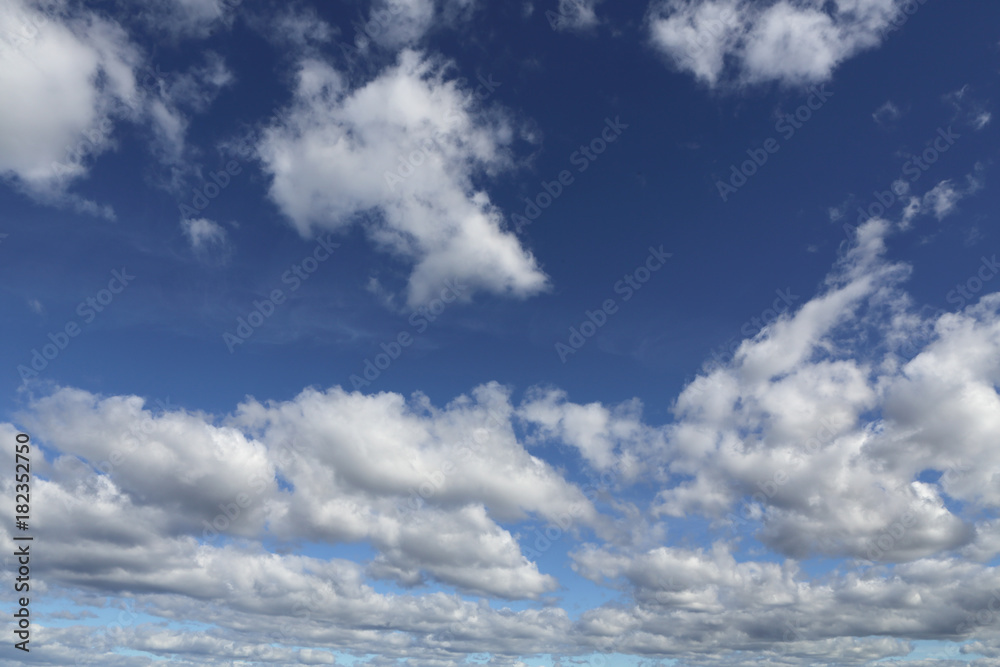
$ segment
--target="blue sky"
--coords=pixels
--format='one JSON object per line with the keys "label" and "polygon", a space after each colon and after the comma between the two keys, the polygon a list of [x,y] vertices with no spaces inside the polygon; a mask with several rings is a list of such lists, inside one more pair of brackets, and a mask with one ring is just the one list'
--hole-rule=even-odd
{"label": "blue sky", "polygon": [[[10,0],[0,10],[0,347],[0,438],[29,434],[33,447],[31,534],[36,535],[30,654],[9,646],[0,664],[192,664],[547,665],[965,663],[996,664],[1000,642],[991,593],[1000,589],[996,434],[1000,428],[1000,308],[995,176],[999,8],[984,0],[950,4],[933,0],[652,0],[648,2],[387,0],[272,5],[251,0],[158,0],[149,3]],[[14,498],[13,453],[2,462],[4,498]],[[13,499],[0,539],[13,550]]]}

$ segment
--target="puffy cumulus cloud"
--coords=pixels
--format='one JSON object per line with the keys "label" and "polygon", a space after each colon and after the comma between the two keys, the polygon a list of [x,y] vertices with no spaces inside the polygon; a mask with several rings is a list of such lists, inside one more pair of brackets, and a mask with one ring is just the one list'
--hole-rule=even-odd
{"label": "puffy cumulus cloud", "polygon": [[952,559],[924,559],[886,571],[835,572],[835,576],[808,581],[797,563],[737,560],[729,545],[720,542],[702,550],[666,547],[630,552],[591,547],[573,553],[576,570],[598,583],[612,583],[629,591],[636,601],[630,608],[606,606],[584,612],[578,624],[584,634],[616,637],[615,651],[642,653],[663,653],[699,664],[733,663],[771,661],[779,663],[867,664],[878,659],[907,656],[915,639],[961,640],[974,636],[997,637],[997,628],[989,627],[981,610],[1000,607],[994,600],[1000,576],[997,570]]}
{"label": "puffy cumulus cloud", "polygon": [[[376,654],[392,659],[462,661],[464,655],[483,651],[537,653],[549,647],[571,648],[564,642],[572,626],[563,609],[531,609],[517,612],[462,600],[459,596],[433,592],[422,596],[381,594],[365,583],[363,567],[350,561],[270,553],[253,544],[207,545],[186,536],[169,537],[157,532],[158,525],[146,521],[149,517],[121,507],[114,521],[140,527],[133,540],[110,542],[98,534],[82,539],[82,530],[61,541],[58,530],[46,532],[47,558],[33,567],[33,575],[46,583],[37,595],[82,591],[76,601],[94,606],[105,624],[53,629],[40,619],[31,638],[40,644],[38,658],[43,664],[77,664],[61,656],[73,650],[86,652],[82,664],[119,664],[116,653],[123,647],[174,660],[190,659],[193,664],[227,664],[235,658],[277,664],[325,664],[330,651],[347,651],[357,655]],[[211,630],[197,635],[165,627],[163,622],[151,623],[150,619],[181,620],[209,625]],[[108,594],[130,601],[118,609],[99,609]],[[12,552],[15,546],[8,531],[1,532],[0,545]],[[15,575],[5,570],[0,579],[11,586]]]}
{"label": "puffy cumulus cloud", "polygon": [[230,530],[236,535],[252,535],[262,528],[266,514],[263,501],[276,493],[275,469],[265,446],[232,427],[213,425],[205,416],[172,409],[155,415],[138,396],[101,397],[76,389],[61,389],[35,402],[23,420],[39,438],[49,442],[60,453],[53,463],[53,487],[47,497],[73,505],[77,493],[88,493],[115,503],[126,503],[158,512],[175,512],[173,530],[203,533],[204,521],[210,522],[243,493],[255,500],[253,506],[244,508]]}
{"label": "puffy cumulus cloud", "polygon": [[373,564],[372,573],[408,585],[421,583],[425,575],[465,590],[483,591],[506,597],[534,597],[555,588],[555,579],[541,573],[522,555],[517,541],[495,521],[517,522],[534,516],[555,524],[575,522],[601,529],[607,525],[581,491],[541,460],[529,454],[515,436],[510,421],[512,410],[507,393],[494,383],[477,388],[471,397],[460,397],[443,409],[434,408],[424,397],[417,396],[409,405],[397,394],[360,395],[336,388],[326,392],[306,391],[291,402],[266,406],[252,401],[241,406],[235,421],[250,431],[260,430],[260,438],[278,453],[279,474],[295,488],[294,494],[278,502],[272,510],[273,531],[285,537],[299,536],[326,541],[369,540],[382,554]]}
{"label": "puffy cumulus cloud", "polygon": [[148,127],[153,150],[161,161],[176,168],[184,157],[188,115],[205,110],[220,89],[232,82],[232,76],[219,55],[208,52],[205,63],[166,79],[147,65],[142,53],[119,24],[92,12],[60,4],[46,7],[28,0],[14,0],[0,9],[0,122],[0,176],[39,202],[74,208],[82,212],[114,218],[110,206],[100,205],[70,191],[70,187],[87,175],[96,157],[115,147],[115,124],[123,120]]}
{"label": "puffy cumulus cloud", "polygon": [[45,10],[37,3],[24,0],[11,0],[0,9],[0,113],[0,174],[36,198],[57,203],[74,205],[81,210],[109,215],[109,211],[83,199],[66,194],[65,189],[69,182],[85,174],[87,158],[101,153],[111,146],[111,113],[136,96],[135,69],[142,58],[120,26],[87,11],[71,13],[67,9]]}
{"label": "puffy cumulus cloud", "polygon": [[635,477],[642,465],[640,458],[659,445],[659,431],[641,423],[641,403],[636,399],[610,409],[597,402],[584,405],[568,402],[566,392],[553,389],[546,390],[536,389],[529,392],[527,398],[519,408],[518,415],[524,423],[533,428],[531,439],[536,442],[552,439],[575,447],[586,462],[595,469],[602,471],[617,468],[628,479]]}
{"label": "puffy cumulus cloud", "polygon": [[[666,428],[670,451],[666,456],[677,483],[660,493],[655,511],[672,517],[695,513],[763,524],[757,536],[775,551],[798,558],[816,554],[847,556],[878,561],[908,561],[965,546],[975,538],[975,526],[950,511],[945,499],[959,482],[925,483],[916,479],[925,468],[946,471],[958,460],[973,460],[983,446],[979,430],[994,428],[997,394],[989,379],[996,366],[979,362],[972,376],[973,361],[949,356],[956,379],[951,392],[974,392],[979,398],[959,416],[926,402],[944,390],[930,381],[918,391],[903,393],[917,378],[917,371],[935,358],[940,347],[961,344],[947,322],[989,319],[996,308],[992,296],[962,313],[944,314],[932,321],[933,339],[905,364],[903,345],[927,323],[910,311],[908,298],[899,285],[909,274],[908,267],[881,259],[890,224],[876,219],[858,229],[858,239],[826,281],[824,290],[794,313],[787,313],[737,350],[731,363],[700,376],[680,394],[674,408],[677,420]],[[952,441],[936,440],[927,461],[913,460],[926,431],[936,419]],[[1000,352],[994,329],[975,329],[982,355]],[[885,461],[895,457],[913,464],[890,466]],[[907,423],[896,417],[897,409],[911,418]],[[738,517],[730,513],[747,497]]]}
{"label": "puffy cumulus cloud", "polygon": [[343,229],[358,221],[362,214],[376,212],[365,224],[370,237],[381,249],[415,264],[408,284],[408,301],[411,307],[429,301],[447,279],[455,279],[475,289],[526,298],[547,288],[547,279],[535,259],[503,225],[503,218],[486,193],[473,185],[474,176],[489,176],[512,165],[508,147],[515,135],[511,124],[503,115],[478,108],[470,91],[443,77],[448,64],[428,59],[413,51],[403,51],[397,64],[359,88],[351,89],[343,75],[322,61],[306,60],[300,64],[295,99],[285,121],[266,130],[257,149],[263,165],[272,178],[269,195],[303,235],[314,228]]}
{"label": "puffy cumulus cloud", "polygon": [[515,436],[510,421],[514,411],[506,392],[496,384],[486,385],[438,410],[420,395],[408,404],[399,394],[351,395],[336,387],[327,392],[305,391],[293,401],[266,405],[250,400],[220,422],[208,415],[169,409],[155,415],[139,397],[99,397],[81,390],[61,389],[34,402],[22,417],[33,433],[56,452],[47,481],[40,481],[37,514],[53,533],[78,542],[77,560],[97,565],[108,542],[130,547],[156,542],[156,535],[195,538],[214,544],[221,535],[237,538],[371,544],[378,554],[368,572],[410,587],[431,580],[468,592],[508,598],[534,598],[557,589],[558,583],[522,554],[517,538],[497,521],[518,522],[534,517],[553,524],[607,529],[608,519],[599,515],[585,495],[549,465],[529,454]]}
{"label": "puffy cumulus cloud", "polygon": [[744,0],[657,0],[651,5],[647,19],[652,44],[680,70],[689,72],[708,85],[749,84],[776,81],[789,86],[828,80],[838,65],[859,52],[879,45],[887,32],[902,15],[905,0],[779,0],[761,3]]}
{"label": "puffy cumulus cloud", "polygon": [[391,526],[389,534],[375,536],[375,544],[384,545],[369,571],[378,578],[391,579],[406,587],[423,582],[425,572],[436,580],[463,590],[510,598],[533,598],[557,588],[557,580],[550,575],[541,574],[534,563],[529,563],[522,554],[516,539],[490,519],[483,505],[465,507],[453,512],[431,511],[415,513],[409,520]]}
{"label": "puffy cumulus cloud", "polygon": [[[435,10],[435,0],[382,0],[373,4],[366,27],[367,34],[382,46],[389,48],[399,48],[417,43],[433,25]],[[373,29],[373,25],[378,27]]]}
{"label": "puffy cumulus cloud", "polygon": [[[232,414],[219,417],[169,408],[155,412],[134,396],[104,398],[66,388],[33,401],[19,418],[45,452],[34,459],[37,533],[47,550],[37,572],[47,589],[85,596],[128,596],[144,618],[185,619],[211,626],[203,641],[141,619],[100,639],[82,626],[43,629],[52,640],[42,658],[55,665],[72,649],[127,665],[115,646],[212,665],[244,659],[281,664],[325,660],[330,651],[380,656],[378,664],[455,664],[483,651],[511,660],[544,653],[579,656],[598,651],[682,660],[686,664],[865,664],[909,654],[915,640],[966,641],[989,662],[1000,643],[1000,543],[995,436],[1000,427],[1000,293],[986,294],[957,311],[923,316],[902,289],[911,267],[886,259],[888,241],[901,226],[878,218],[861,225],[814,297],[741,343],[729,362],[706,369],[678,395],[669,425],[644,424],[637,400],[614,406],[573,404],[559,389],[531,389],[517,407],[503,387],[487,383],[439,408],[424,397],[308,390],[285,402],[244,401]],[[560,582],[525,556],[517,526],[540,520],[563,527],[568,516],[575,528],[564,535],[575,572],[621,597],[574,617],[545,598]],[[566,475],[524,448],[549,442],[578,451],[589,470],[622,469],[629,496],[608,503],[627,525],[616,531]],[[376,554],[366,562],[288,555],[289,548],[302,543],[366,543]],[[393,595],[376,592],[372,578],[412,588],[427,581],[454,591]],[[710,547],[679,543],[672,526],[694,522],[714,537]],[[461,598],[461,594],[540,601],[517,612]],[[818,575],[800,563],[810,556],[843,557]],[[0,493],[12,498],[12,461],[0,462]],[[718,535],[727,523],[750,527],[729,539]],[[658,484],[656,497],[637,499],[646,481]],[[0,527],[0,548],[13,550],[9,529]],[[760,544],[743,546],[752,531]]]}
{"label": "puffy cumulus cloud", "polygon": [[940,488],[951,497],[994,509],[1000,505],[1000,491],[996,484],[997,457],[990,439],[1000,424],[1000,396],[996,393],[1000,382],[1000,293],[985,296],[962,311],[943,315],[935,322],[935,339],[916,357],[906,364],[900,377],[886,387],[883,413],[894,431],[888,436],[873,440],[865,452],[901,475],[911,475],[923,470],[935,470],[943,473],[939,481]]}
{"label": "puffy cumulus cloud", "polygon": [[690,71],[699,79],[713,85],[717,83],[723,72],[727,55],[737,48],[744,29],[743,8],[739,0],[719,0],[703,2],[685,2],[674,0],[650,7],[649,24],[650,34],[653,45],[668,56],[677,67]]}

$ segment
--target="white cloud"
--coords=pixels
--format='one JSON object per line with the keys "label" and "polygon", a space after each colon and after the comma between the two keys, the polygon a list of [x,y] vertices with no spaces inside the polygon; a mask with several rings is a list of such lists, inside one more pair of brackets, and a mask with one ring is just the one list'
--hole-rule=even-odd
{"label": "white cloud", "polygon": [[147,0],[135,3],[140,5],[137,14],[150,28],[160,34],[165,34],[173,39],[192,38],[206,38],[215,28],[231,26],[234,16],[234,9],[240,6],[242,0]]}
{"label": "white cloud", "polygon": [[[554,439],[577,448],[583,459],[596,470],[607,470],[615,466],[628,477],[631,469],[640,465],[634,459],[635,449],[643,442],[642,449],[654,448],[658,445],[656,432],[641,423],[641,405],[636,399],[610,410],[599,403],[580,405],[569,402],[565,393],[557,390],[529,392],[529,396],[518,412],[519,417],[527,423],[538,428],[538,439]],[[627,443],[634,450],[626,455],[621,450],[622,443]]]}
{"label": "white cloud", "polygon": [[[975,170],[966,176],[966,183],[965,187],[958,186],[950,179],[942,181],[921,196],[910,196],[904,209],[901,222],[903,228],[908,227],[912,220],[919,215],[932,214],[940,221],[955,212],[960,201],[982,189],[984,165],[977,164]],[[906,191],[899,190],[906,195]]]}
{"label": "white cloud", "polygon": [[[599,24],[599,20],[596,14],[596,7],[602,0],[559,0],[557,11],[555,15],[549,16],[550,25],[555,29],[581,32],[591,30]],[[548,11],[547,16],[552,13]]]}
{"label": "white cloud", "polygon": [[231,257],[233,250],[226,229],[216,222],[205,218],[181,219],[181,227],[183,232],[196,256],[202,261],[218,264],[225,264]]}
{"label": "white cloud", "polygon": [[264,37],[285,48],[291,47],[296,53],[305,53],[313,51],[317,46],[330,42],[339,31],[320,17],[313,7],[285,7],[276,15],[256,15],[251,18],[256,28]]}
{"label": "white cloud", "polygon": [[233,77],[218,54],[206,53],[206,64],[166,79],[152,74],[140,51],[118,24],[86,10],[43,12],[35,3],[16,0],[0,9],[0,34],[7,35],[0,43],[0,175],[24,193],[43,203],[71,207],[82,212],[114,219],[114,211],[70,191],[72,186],[87,176],[96,158],[117,146],[114,131],[121,120],[147,125],[151,129],[154,152],[161,161],[176,168],[185,154],[185,137],[188,121],[185,111],[203,112],[222,88],[231,83]]}
{"label": "white cloud", "polygon": [[[439,409],[425,397],[308,390],[286,402],[246,401],[229,417],[174,410],[154,414],[136,397],[103,398],[68,388],[36,401],[18,418],[55,459],[38,460],[34,507],[46,552],[46,583],[79,596],[132,595],[145,614],[213,625],[203,641],[156,624],[134,622],[86,654],[96,661],[119,645],[165,657],[294,661],[293,646],[321,647],[416,661],[452,660],[469,653],[580,655],[594,650],[676,658],[691,664],[748,664],[756,660],[864,664],[909,653],[914,639],[977,639],[987,651],[1000,640],[1000,624],[982,620],[1000,586],[1000,571],[988,564],[1000,550],[996,521],[976,518],[1000,506],[994,475],[1000,464],[994,441],[1000,422],[1000,293],[989,294],[960,311],[922,318],[901,288],[910,268],[883,258],[893,226],[879,219],[865,223],[816,296],[742,344],[728,365],[703,373],[680,393],[668,426],[642,424],[638,403],[573,405],[560,390],[532,390],[517,409],[500,385],[485,385]],[[410,587],[432,582],[475,595],[533,599],[555,590],[559,581],[524,556],[513,524],[536,518],[556,524],[575,514],[571,560],[578,574],[621,591],[627,600],[584,610],[575,622],[557,605],[514,612],[446,593],[379,595],[366,582],[366,575]],[[532,446],[552,441],[579,450],[588,467],[607,471],[610,459],[630,462],[617,484],[656,482],[662,490],[650,507],[610,500],[624,528],[616,532],[563,473],[530,454],[516,435],[523,425]],[[781,560],[740,557],[734,540],[718,539],[710,547],[681,546],[655,515],[723,520],[735,512]],[[278,544],[365,542],[377,553],[367,564],[266,552],[259,543],[265,538]],[[78,627],[41,629],[50,663],[94,640],[92,631]],[[854,557],[820,578],[808,574],[796,560],[811,554]],[[909,356],[901,348],[928,323],[933,330]],[[225,545],[204,528],[219,520],[221,531],[242,541]],[[916,480],[927,469],[945,472],[936,482]],[[0,491],[9,494],[12,476],[0,475]],[[0,434],[11,441],[13,428],[0,424]],[[4,548],[12,548],[8,531],[0,528]]]}
{"label": "white cloud", "polygon": [[368,33],[380,44],[388,48],[399,48],[417,43],[432,26],[435,12],[435,0],[383,0],[373,5],[369,18],[369,26],[374,25],[378,27]]}
{"label": "white cloud", "polygon": [[806,581],[797,563],[738,560],[728,544],[718,542],[706,549],[661,547],[633,552],[588,548],[573,554],[579,572],[597,582],[618,580],[636,598],[636,605],[626,608],[607,606],[585,612],[580,624],[593,634],[608,633],[621,638],[615,649],[686,656],[692,664],[719,664],[721,655],[710,647],[731,646],[739,648],[725,652],[726,664],[759,664],[763,661],[781,664],[871,664],[878,659],[906,656],[914,646],[901,637],[936,638],[969,636],[970,630],[995,635],[994,628],[979,627],[967,621],[990,603],[990,593],[1000,582],[996,570],[949,559],[919,561],[888,572],[841,572],[828,580]]}
{"label": "white cloud", "polygon": [[477,0],[374,0],[367,20],[356,33],[355,43],[359,49],[367,50],[369,41],[373,41],[382,47],[393,50],[416,46],[435,28],[439,26],[456,27],[469,18],[477,6]]}
{"label": "white cloud", "polygon": [[170,182],[165,184],[168,189],[180,190],[180,182],[185,174],[195,170],[194,156],[185,142],[191,115],[206,111],[223,89],[233,84],[235,79],[221,56],[209,50],[204,56],[205,64],[193,66],[186,71],[166,74],[148,69],[144,81],[155,79],[140,98],[137,120],[145,120],[151,125],[153,150],[160,162],[168,166],[172,172]]}
{"label": "white cloud", "polygon": [[690,72],[708,85],[760,83],[775,81],[788,85],[814,83],[828,80],[838,65],[859,52],[879,45],[886,30],[901,11],[902,0],[838,0],[828,3],[811,0],[779,0],[766,3],[755,3],[748,0],[657,0],[651,5],[648,20],[651,42],[680,70]]}
{"label": "white cloud", "polygon": [[175,75],[162,82],[160,93],[175,106],[202,112],[213,102],[221,90],[233,84],[236,78],[226,64],[223,57],[217,53],[209,51],[204,54],[205,64],[192,66],[189,70]]}
{"label": "white cloud", "polygon": [[31,311],[39,315],[43,314],[45,310],[44,307],[40,301],[36,299],[28,299],[27,303]]}
{"label": "white cloud", "polygon": [[966,85],[959,89],[948,93],[943,96],[945,101],[953,107],[955,112],[952,120],[964,122],[975,131],[980,131],[990,123],[993,115],[987,109],[985,103],[977,99],[973,95],[971,86]]}
{"label": "white cloud", "polygon": [[[676,397],[671,424],[644,424],[639,402],[574,404],[559,389],[531,389],[517,408],[499,384],[485,384],[439,408],[426,397],[309,389],[288,401],[245,400],[231,415],[213,415],[176,409],[154,412],[137,396],[102,397],[68,388],[31,401],[18,418],[38,446],[32,500],[46,592],[99,608],[107,595],[132,599],[144,615],[207,624],[211,630],[195,635],[137,619],[102,636],[86,626],[38,627],[39,661],[67,665],[79,653],[84,664],[127,664],[120,647],[193,664],[323,662],[328,649],[434,666],[484,651],[505,656],[618,652],[697,665],[812,664],[861,665],[910,653],[914,639],[967,640],[987,655],[1000,646],[995,600],[1000,600],[1000,528],[991,517],[1000,505],[994,471],[1000,469],[1000,292],[984,293],[956,312],[922,316],[902,287],[912,269],[884,257],[897,225],[878,218],[863,224],[814,297],[743,342],[729,363],[704,371]],[[562,584],[548,568],[556,553],[534,562],[525,555],[536,521],[560,527],[576,573],[621,594],[612,602],[581,611],[575,620],[549,596]],[[533,455],[526,447],[563,446],[579,452],[587,472],[623,471],[600,498],[610,515],[601,514],[566,472]],[[300,544],[366,544],[375,554],[365,563],[289,554]],[[815,576],[799,560],[812,556],[847,557],[832,570]],[[712,534],[711,545],[686,544],[674,518]],[[539,601],[518,612],[462,594]],[[0,492],[12,498],[12,460],[0,461]],[[368,579],[388,580],[410,590],[405,594],[378,594]],[[986,272],[1000,273],[994,257],[969,269],[985,286]],[[13,551],[10,528],[0,527],[0,547]],[[0,423],[1,439],[13,441],[14,427]],[[651,500],[638,492],[651,486],[660,492]]]}
{"label": "white cloud", "polygon": [[225,244],[227,237],[225,229],[220,225],[212,220],[202,218],[198,219],[188,219],[182,220],[182,227],[194,250],[203,250],[212,245]]}
{"label": "white cloud", "polygon": [[901,112],[897,106],[890,101],[887,101],[877,109],[872,115],[873,119],[877,124],[885,126],[890,124],[901,117]]}
{"label": "white cloud", "polygon": [[[877,219],[859,229],[859,245],[847,255],[827,281],[827,290],[790,315],[783,315],[754,339],[743,342],[730,366],[699,377],[680,394],[675,409],[679,421],[667,428],[673,453],[666,457],[674,474],[695,476],[661,492],[659,511],[672,516],[701,513],[720,517],[735,510],[746,497],[743,519],[763,521],[758,537],[769,547],[793,557],[820,554],[893,561],[915,559],[961,547],[975,538],[975,527],[951,512],[944,502],[945,494],[992,507],[999,499],[980,481],[966,475],[937,484],[917,483],[914,478],[925,469],[947,471],[958,461],[984,460],[982,434],[993,428],[1000,407],[995,364],[984,359],[1000,352],[995,306],[1000,300],[995,294],[963,312],[932,319],[933,336],[910,362],[901,363],[901,350],[925,324],[908,312],[908,297],[898,288],[909,269],[880,260],[888,223]],[[936,379],[911,390],[919,370],[953,347],[967,354],[953,355],[927,375]],[[874,355],[857,355],[857,344],[871,327],[884,342]],[[907,524],[902,532],[877,542],[891,526],[901,521]],[[954,385],[944,382],[945,373],[955,374]],[[955,396],[953,409],[943,396]]]}
{"label": "white cloud", "polygon": [[366,230],[379,248],[415,264],[408,284],[408,303],[413,306],[430,301],[449,277],[470,285],[473,289],[521,297],[533,295],[547,288],[547,279],[534,258],[504,226],[501,213],[491,202],[487,193],[473,186],[473,175],[488,176],[512,166],[508,147],[515,134],[510,122],[500,114],[477,109],[471,93],[444,79],[445,63],[430,60],[413,51],[404,51],[396,64],[365,85],[352,91],[341,74],[323,62],[307,59],[300,66],[295,99],[286,124],[267,129],[257,150],[271,179],[270,195],[303,235],[314,229],[343,229],[355,223],[363,213],[376,211],[375,221],[366,222]]}
{"label": "white cloud", "polygon": [[[409,586],[431,580],[469,592],[509,598],[533,598],[556,589],[557,582],[522,555],[517,539],[497,522],[518,522],[532,517],[554,525],[606,526],[584,494],[539,459],[530,455],[516,439],[509,421],[514,411],[505,392],[497,385],[486,385],[438,410],[418,395],[408,404],[401,396],[348,394],[337,388],[325,393],[305,391],[292,402],[261,404],[251,399],[221,425],[207,415],[171,411],[155,416],[138,397],[102,397],[66,388],[35,402],[24,420],[38,436],[61,453],[52,466],[53,477],[40,492],[47,502],[39,508],[40,520],[55,534],[80,542],[79,559],[100,563],[99,540],[155,542],[159,535],[183,542],[186,536],[217,543],[219,534],[261,539],[267,536],[289,543],[304,540],[334,544],[367,541],[379,552],[370,573]],[[93,534],[95,524],[108,524],[99,534]],[[116,513],[133,518],[110,521]]]}
{"label": "white cloud", "polygon": [[924,195],[924,205],[932,211],[939,221],[953,211],[961,196],[955,189],[951,181],[943,181]]}
{"label": "white cloud", "polygon": [[111,114],[135,97],[136,83],[133,71],[140,61],[140,55],[119,26],[89,12],[69,15],[44,13],[35,3],[13,0],[0,9],[0,33],[6,36],[0,44],[0,174],[36,199],[108,216],[112,215],[109,210],[65,192],[70,183],[86,174],[88,161],[113,146]]}

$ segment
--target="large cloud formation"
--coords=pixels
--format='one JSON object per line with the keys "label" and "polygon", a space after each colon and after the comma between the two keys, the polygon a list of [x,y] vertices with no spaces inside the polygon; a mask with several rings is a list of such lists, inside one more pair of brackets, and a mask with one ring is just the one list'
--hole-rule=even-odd
{"label": "large cloud formation", "polygon": [[[742,343],[730,362],[707,368],[678,395],[668,425],[646,424],[638,400],[615,406],[577,404],[556,388],[532,388],[518,405],[501,385],[486,384],[440,408],[424,397],[309,390],[286,402],[247,400],[230,415],[216,416],[173,409],[154,410],[137,397],[102,397],[67,387],[34,400],[22,416],[24,426],[46,450],[34,488],[39,537],[48,549],[38,569],[47,591],[86,601],[109,595],[135,600],[129,624],[98,632],[39,619],[40,662],[57,665],[82,645],[90,647],[83,664],[141,664],[114,650],[117,645],[194,665],[242,658],[281,664],[324,664],[338,651],[415,665],[462,662],[473,653],[489,652],[501,661],[541,654],[585,655],[597,651],[679,658],[691,664],[807,661],[857,665],[909,654],[915,640],[948,640],[972,655],[992,655],[1000,650],[996,613],[1000,573],[991,563],[1000,553],[995,476],[1000,464],[994,436],[1000,429],[1000,293],[985,295],[957,311],[922,316],[903,289],[911,267],[885,258],[889,241],[907,225],[874,219],[862,225],[816,295]],[[621,600],[571,615],[550,600],[562,582],[544,566],[530,530],[540,524],[569,550],[569,562],[579,575],[621,592]],[[553,444],[578,454],[579,467],[596,481],[584,486],[528,450]],[[370,546],[368,559],[290,555],[295,544]],[[194,619],[213,628],[203,639],[149,619]],[[712,536],[709,546],[687,546],[677,529],[695,520]],[[469,602],[462,595],[537,602],[514,612],[502,602]],[[825,573],[812,575],[801,563],[810,558],[836,558]],[[995,257],[985,257],[970,273],[1000,270]],[[376,590],[385,581],[404,588],[401,595]],[[655,496],[635,495],[650,482],[660,486]],[[3,474],[0,490],[10,493],[11,475]]]}

